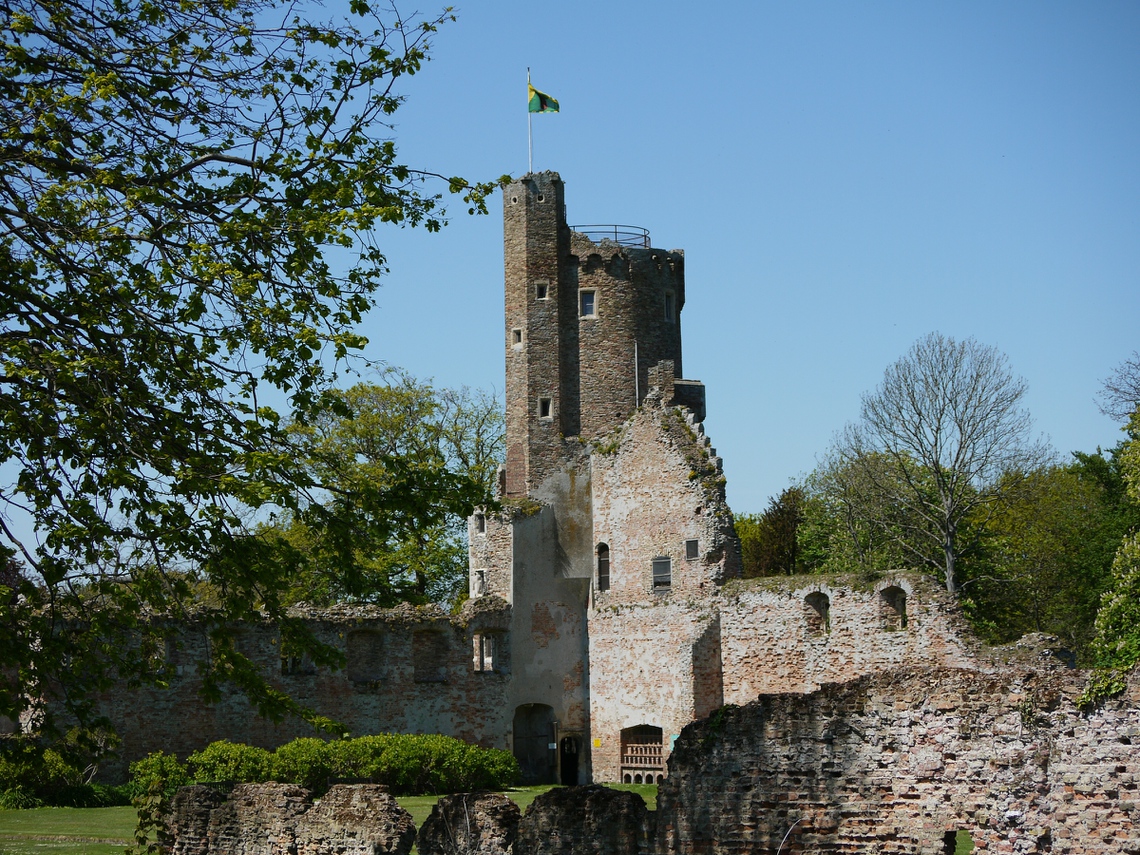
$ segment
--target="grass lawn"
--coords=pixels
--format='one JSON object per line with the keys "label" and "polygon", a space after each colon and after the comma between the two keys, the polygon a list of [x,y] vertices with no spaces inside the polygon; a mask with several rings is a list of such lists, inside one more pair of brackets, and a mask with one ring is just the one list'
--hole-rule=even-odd
{"label": "grass lawn", "polygon": [[82,809],[70,808],[43,808],[28,810],[0,810],[0,855],[30,855],[35,852],[50,855],[121,855],[125,846],[131,842],[137,818],[134,807],[111,807]]}
{"label": "grass lawn", "polygon": [[[28,810],[0,810],[0,855],[121,855],[125,846],[131,842],[136,822],[136,813],[134,807],[82,808],[44,808]],[[424,822],[439,796],[398,797],[399,804],[411,813],[417,828]],[[546,785],[511,789],[505,793],[524,811],[536,797],[553,787]],[[611,788],[636,792],[644,798],[650,811],[656,808],[656,785],[632,785],[612,784]]]}

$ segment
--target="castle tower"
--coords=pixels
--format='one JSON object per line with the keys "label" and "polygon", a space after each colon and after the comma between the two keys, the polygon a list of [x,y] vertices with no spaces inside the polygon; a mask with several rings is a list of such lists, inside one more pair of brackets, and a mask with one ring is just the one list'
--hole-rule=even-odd
{"label": "castle tower", "polygon": [[577,327],[571,322],[576,296],[568,272],[570,232],[566,223],[562,181],[556,173],[547,172],[528,175],[504,187],[504,227],[506,350],[506,497],[525,496],[556,468],[562,457],[561,437],[578,435],[579,411],[576,388]]}
{"label": "castle tower", "polygon": [[507,450],[505,497],[530,496],[574,452],[564,444],[567,437],[595,438],[622,424],[643,401],[653,378],[667,380],[666,396],[704,416],[704,389],[700,383],[675,379],[681,377],[681,313],[684,303],[684,253],[652,249],[643,230],[634,234],[635,247],[614,228],[613,239],[600,232],[573,233],[567,223],[562,180],[555,172],[527,175],[504,188],[504,249],[505,253]]}

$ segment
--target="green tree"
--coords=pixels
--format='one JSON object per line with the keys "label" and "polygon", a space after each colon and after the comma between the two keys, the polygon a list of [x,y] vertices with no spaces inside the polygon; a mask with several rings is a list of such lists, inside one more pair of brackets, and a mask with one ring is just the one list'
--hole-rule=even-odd
{"label": "green tree", "polygon": [[[1084,694],[1084,701],[1092,703],[1125,689],[1125,678],[1140,662],[1140,530],[1134,527],[1124,539],[1115,557],[1111,583],[1103,598],[1096,622],[1096,636],[1093,647],[1097,667]],[[1129,437],[1120,454],[1120,462],[1130,499],[1140,506],[1140,409],[1135,409],[1125,430]]]}
{"label": "green tree", "polygon": [[933,332],[915,343],[905,355],[887,368],[879,388],[863,396],[860,421],[847,427],[833,449],[841,471],[852,472],[853,509],[862,523],[894,539],[911,564],[937,572],[950,593],[956,592],[961,582],[959,561],[985,533],[990,517],[1024,485],[1025,477],[1049,460],[1048,449],[1030,436],[1031,420],[1021,404],[1027,385],[1011,373],[1005,355],[970,338],[960,342]]}
{"label": "green tree", "polygon": [[[494,501],[495,481],[503,455],[504,428],[502,408],[492,395],[467,389],[436,389],[399,371],[387,371],[381,383],[359,383],[343,393],[344,416],[339,408],[295,429],[318,454],[313,463],[316,479],[354,492],[356,482],[384,486],[394,478],[418,472],[432,478],[448,472],[466,479],[467,504],[487,505]],[[294,518],[272,533],[281,534],[309,555],[304,570],[297,575],[290,598],[321,605],[347,599],[389,606],[399,602],[454,604],[465,595],[467,580],[466,518],[453,511],[451,500],[435,513],[420,513],[381,539],[357,538],[351,556],[320,554],[320,545],[302,518]],[[336,471],[325,471],[328,459],[338,462]],[[343,570],[346,560],[357,570],[349,575]],[[345,586],[350,579],[357,583],[355,590]]]}
{"label": "green tree", "polygon": [[874,573],[910,566],[913,545],[905,546],[908,528],[902,507],[890,501],[891,493],[881,487],[895,480],[890,461],[884,456],[869,454],[855,463],[831,453],[804,482],[803,520],[797,531],[800,566],[806,572],[849,572],[853,570]]}
{"label": "green tree", "polygon": [[1112,561],[1123,535],[1122,517],[1103,485],[1086,463],[1078,463],[1047,467],[1030,474],[1013,497],[993,514],[978,558],[971,570],[970,584],[963,600],[968,615],[986,639],[996,643],[1008,642],[1032,631],[1056,635],[1083,660],[1089,645],[1100,600],[1109,581]]}
{"label": "green tree", "polygon": [[[491,188],[411,168],[398,159],[388,122],[401,101],[398,81],[422,69],[434,31],[447,18],[405,19],[354,0],[347,15],[278,0],[160,0],[139,4],[94,0],[32,0],[0,8],[0,461],[9,477],[0,494],[0,542],[25,568],[12,596],[0,600],[5,635],[0,672],[14,677],[17,690],[0,693],[0,714],[14,717],[47,696],[90,723],[92,693],[114,678],[163,681],[161,617],[180,617],[203,579],[216,598],[203,674],[206,697],[216,697],[227,679],[245,688],[263,713],[305,712],[269,688],[234,647],[227,627],[256,615],[283,616],[283,596],[297,567],[298,552],[258,536],[255,523],[271,509],[301,519],[329,553],[350,552],[354,537],[387,538],[445,506],[462,513],[469,496],[455,473],[405,468],[380,484],[320,481],[319,473],[338,475],[337,464],[299,465],[320,456],[286,426],[311,423],[344,400],[331,389],[338,365],[365,342],[352,328],[371,304],[385,261],[372,229],[381,224],[443,225],[442,198],[428,181],[462,194],[470,211],[482,211]],[[324,257],[329,246],[352,248],[353,260],[338,271]],[[11,521],[26,517],[35,531],[30,536]]]}
{"label": "green tree", "polygon": [[784,489],[778,497],[770,500],[768,508],[760,515],[744,515],[736,519],[736,532],[741,542],[744,578],[775,575],[792,575],[800,571],[798,559],[797,531],[804,518],[805,493],[801,488],[793,486]]}

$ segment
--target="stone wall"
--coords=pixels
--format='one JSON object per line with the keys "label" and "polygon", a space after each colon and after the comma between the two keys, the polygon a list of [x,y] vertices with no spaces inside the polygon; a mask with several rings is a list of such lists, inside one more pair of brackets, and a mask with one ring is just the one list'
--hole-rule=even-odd
{"label": "stone wall", "polygon": [[977,668],[977,646],[953,599],[942,589],[917,574],[899,574],[870,582],[856,576],[826,577],[803,576],[757,579],[735,585],[723,593],[718,602],[721,624],[721,647],[726,703],[743,704],[761,694],[811,691],[826,683],[844,682],[865,674],[900,667],[931,665]]}
{"label": "stone wall", "polygon": [[[597,609],[625,604],[666,601],[671,598],[711,597],[724,582],[740,574],[739,546],[724,495],[724,481],[720,463],[698,423],[683,409],[666,406],[653,394],[643,407],[611,437],[598,444],[591,457],[593,543],[609,546],[609,590],[594,592]],[[668,559],[672,576],[667,586],[655,586],[653,564],[657,558]]]}
{"label": "stone wall", "polygon": [[730,707],[686,728],[674,748],[669,778],[659,787],[656,850],[660,855],[685,853],[775,855],[786,835],[783,852],[939,855],[951,852],[959,833],[969,833],[978,853],[1056,853],[1092,855],[1140,852],[1140,709],[1140,684],[1135,675],[1127,695],[1086,716],[1073,705],[1085,675],[1056,667],[1028,671],[1008,667],[1003,674],[951,669],[903,669],[866,677],[844,685],[829,685],[809,695],[767,695],[739,709]]}
{"label": "stone wall", "polygon": [[381,785],[334,785],[315,805],[308,790],[293,785],[269,783],[239,785],[227,796],[205,786],[182,787],[175,796],[166,828],[171,838],[170,855],[388,855],[407,855],[411,850],[416,834],[412,818]]}
{"label": "stone wall", "polygon": [[[488,747],[510,749],[510,609],[499,598],[485,597],[471,603],[461,617],[449,617],[436,608],[403,607],[391,610],[362,606],[294,611],[305,620],[318,639],[343,652],[346,668],[315,667],[308,659],[283,653],[277,628],[269,624],[243,626],[237,638],[237,648],[268,676],[271,683],[323,715],[343,724],[352,736],[386,732],[446,734]],[[114,724],[123,742],[119,760],[102,767],[108,781],[123,777],[128,763],[158,749],[184,757],[219,738],[273,748],[299,736],[314,735],[305,723],[293,720],[277,724],[259,716],[240,690],[224,687],[220,701],[208,705],[201,699],[198,665],[209,656],[208,638],[194,622],[171,629],[166,655],[175,672],[168,689],[120,686],[100,697],[100,709]],[[486,662],[477,661],[474,644],[479,636],[494,638],[495,656]]]}

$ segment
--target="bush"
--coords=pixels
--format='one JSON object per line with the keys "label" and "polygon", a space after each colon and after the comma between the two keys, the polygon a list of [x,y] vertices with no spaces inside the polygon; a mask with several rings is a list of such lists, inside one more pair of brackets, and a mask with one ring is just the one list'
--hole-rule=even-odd
{"label": "bush", "polygon": [[45,749],[34,740],[14,738],[4,742],[3,753],[0,757],[0,809],[23,809],[49,806],[54,807],[100,807],[130,804],[130,798],[126,788],[89,783],[85,778],[85,774],[55,749]]}
{"label": "bush", "polygon": [[190,755],[187,762],[192,777],[195,781],[208,782],[259,783],[270,780],[271,754],[264,749],[222,740],[210,744],[203,750]]}
{"label": "bush", "polygon": [[176,756],[159,751],[150,754],[146,757],[131,763],[129,767],[129,783],[124,787],[131,798],[147,796],[154,781],[161,781],[165,793],[169,796],[179,787],[188,784],[190,780],[186,767],[178,761]]}
{"label": "bush", "polygon": [[[382,734],[332,742],[314,738],[298,738],[280,747],[272,754],[260,748],[224,741],[216,742],[187,759],[191,779],[201,782],[255,783],[270,780],[301,785],[321,795],[333,779],[358,779],[386,785],[394,795],[426,795],[504,789],[516,783],[520,775],[517,760],[507,751],[481,748],[443,735],[410,735]],[[159,776],[169,783],[183,770],[175,758],[159,753],[131,765],[131,791],[145,793],[150,781]]]}
{"label": "bush", "polygon": [[327,790],[330,778],[334,777],[333,756],[330,744],[318,738],[298,738],[278,748],[271,757],[271,775],[274,780],[295,783],[319,793]]}
{"label": "bush", "polygon": [[493,749],[484,749],[443,735],[399,735],[388,734],[343,741],[331,745],[334,774],[339,777],[363,778],[388,786],[395,795],[437,794],[483,790],[503,789],[514,784],[519,778],[519,764],[509,752]]}

